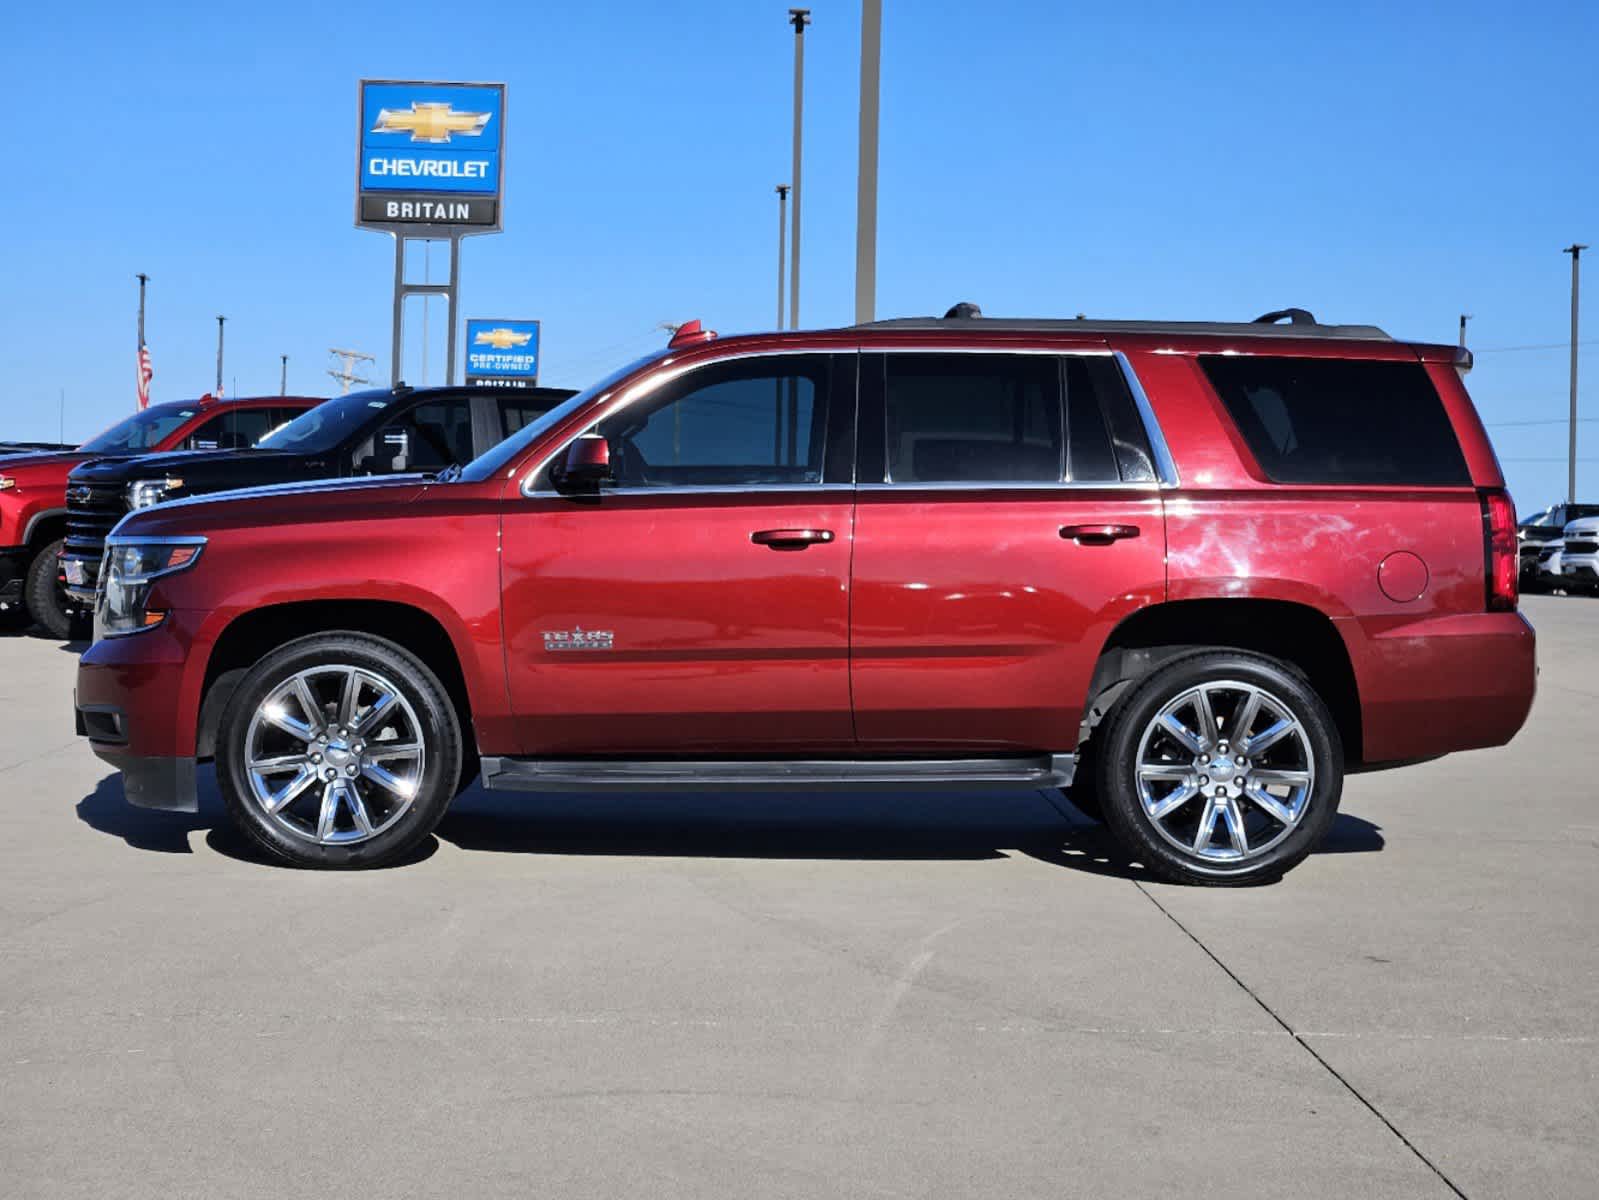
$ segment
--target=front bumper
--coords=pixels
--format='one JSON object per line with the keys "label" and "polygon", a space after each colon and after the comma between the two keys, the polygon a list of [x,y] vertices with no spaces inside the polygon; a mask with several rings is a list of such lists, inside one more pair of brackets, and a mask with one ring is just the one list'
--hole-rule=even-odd
{"label": "front bumper", "polygon": [[1592,585],[1599,585],[1599,555],[1581,555],[1563,554],[1561,559],[1560,576],[1563,581]]}
{"label": "front bumper", "polygon": [[24,600],[24,588],[28,557],[27,547],[0,547],[0,612],[22,607]]}
{"label": "front bumper", "polygon": [[198,811],[195,777],[197,718],[205,655],[193,653],[188,620],[193,614],[171,612],[165,624],[148,632],[96,641],[79,660],[75,701],[76,732],[88,739],[93,753],[122,772],[126,798],[138,806],[189,812]]}

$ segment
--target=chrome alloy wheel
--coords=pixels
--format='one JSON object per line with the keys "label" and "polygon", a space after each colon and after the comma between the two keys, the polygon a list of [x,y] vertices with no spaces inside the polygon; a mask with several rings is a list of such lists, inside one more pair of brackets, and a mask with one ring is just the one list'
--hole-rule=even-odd
{"label": "chrome alloy wheel", "polygon": [[422,726],[412,706],[393,683],[374,672],[348,665],[328,664],[299,671],[272,690],[254,712],[246,736],[245,771],[252,799],[275,824],[297,837],[323,845],[345,845],[366,841],[389,829],[411,808],[421,787],[426,760]]}
{"label": "chrome alloy wheel", "polygon": [[1283,701],[1255,684],[1220,679],[1186,690],[1166,704],[1146,726],[1138,746],[1136,788],[1142,808],[1159,835],[1182,852],[1220,866],[1239,864],[1261,856],[1280,844],[1302,821],[1315,785],[1314,757],[1306,730]]}

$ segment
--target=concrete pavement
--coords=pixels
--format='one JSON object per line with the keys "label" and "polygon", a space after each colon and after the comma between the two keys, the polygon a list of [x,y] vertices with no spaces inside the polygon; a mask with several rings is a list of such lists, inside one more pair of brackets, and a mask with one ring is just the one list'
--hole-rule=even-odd
{"label": "concrete pavement", "polygon": [[1511,747],[1351,780],[1330,845],[1277,886],[1236,892],[1154,884],[1070,810],[1036,794],[534,798],[468,793],[418,860],[381,872],[327,876],[263,864],[226,828],[212,784],[198,818],[128,809],[114,776],[71,735],[71,653],[33,637],[0,637],[0,1191],[17,1197],[368,1195],[748,1197],[887,1196],[1592,1196],[1599,1181],[1599,816],[1588,756],[1599,714],[1599,600],[1533,597],[1525,605],[1541,636],[1541,693],[1529,726]]}

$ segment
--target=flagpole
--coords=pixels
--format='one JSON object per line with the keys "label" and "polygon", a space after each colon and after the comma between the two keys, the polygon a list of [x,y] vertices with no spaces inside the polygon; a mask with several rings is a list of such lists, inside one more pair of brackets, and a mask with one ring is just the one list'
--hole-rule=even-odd
{"label": "flagpole", "polygon": [[146,273],[138,273],[136,277],[139,282],[138,339],[136,350],[140,383],[138,389],[141,396],[145,394],[143,379],[143,354],[146,343],[145,338],[145,307],[146,287],[149,277]]}

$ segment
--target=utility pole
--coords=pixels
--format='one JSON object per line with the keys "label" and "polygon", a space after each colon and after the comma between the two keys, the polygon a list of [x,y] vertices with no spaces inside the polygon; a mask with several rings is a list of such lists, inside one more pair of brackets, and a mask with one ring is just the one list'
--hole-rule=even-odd
{"label": "utility pole", "polygon": [[1467,322],[1472,318],[1474,314],[1462,313],[1459,318],[1459,347],[1464,348],[1466,344],[1466,330]]}
{"label": "utility pole", "polygon": [[863,0],[862,13],[858,171],[855,321],[859,324],[873,321],[875,312],[879,121],[882,0]]}
{"label": "utility pole", "polygon": [[289,357],[286,353],[280,356],[281,362],[280,387],[280,395],[286,395],[286,376],[287,364]]}
{"label": "utility pole", "polygon": [[775,329],[783,330],[785,314],[785,262],[787,250],[787,199],[790,185],[780,184],[775,188],[779,201],[779,228],[777,270],[777,319]]}
{"label": "utility pole", "polygon": [[223,366],[224,328],[226,317],[222,315],[216,317],[218,325],[218,335],[215,394],[220,397],[224,394],[223,385]]}
{"label": "utility pole", "polygon": [[1571,254],[1571,305],[1569,431],[1567,503],[1576,503],[1578,403],[1579,313],[1580,279],[1579,265],[1581,252],[1588,246],[1575,243],[1561,252]]}
{"label": "utility pole", "polygon": [[790,8],[789,19],[795,30],[794,85],[791,188],[793,193],[789,309],[789,327],[796,330],[799,326],[800,304],[800,279],[802,167],[803,89],[804,61],[804,28],[810,23],[809,8]]}
{"label": "utility pole", "polygon": [[374,356],[353,350],[330,349],[329,353],[340,359],[339,369],[328,368],[326,373],[341,383],[341,395],[348,394],[353,383],[368,384],[371,380],[356,373],[357,364],[361,362],[375,363]]}

